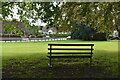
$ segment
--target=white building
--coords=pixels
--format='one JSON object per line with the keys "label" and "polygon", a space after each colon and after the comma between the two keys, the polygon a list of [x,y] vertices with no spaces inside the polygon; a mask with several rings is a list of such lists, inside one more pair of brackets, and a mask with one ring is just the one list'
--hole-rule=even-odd
{"label": "white building", "polygon": [[118,31],[114,30],[116,31],[113,31],[113,35],[114,37],[118,37]]}

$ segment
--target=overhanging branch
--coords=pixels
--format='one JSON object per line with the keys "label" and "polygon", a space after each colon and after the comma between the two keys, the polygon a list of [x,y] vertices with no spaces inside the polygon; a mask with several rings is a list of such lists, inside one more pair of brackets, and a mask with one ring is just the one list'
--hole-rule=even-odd
{"label": "overhanging branch", "polygon": [[13,3],[14,2],[9,2],[11,3],[7,3],[1,6],[3,9],[3,7]]}

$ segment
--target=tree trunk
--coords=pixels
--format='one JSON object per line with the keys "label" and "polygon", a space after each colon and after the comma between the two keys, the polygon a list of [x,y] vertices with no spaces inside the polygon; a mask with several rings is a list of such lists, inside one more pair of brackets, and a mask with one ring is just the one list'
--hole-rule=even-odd
{"label": "tree trunk", "polygon": [[14,3],[12,2],[8,3],[7,3],[3,5],[2,6],[2,7],[7,6],[10,4]]}
{"label": "tree trunk", "polygon": [[118,37],[120,37],[120,31],[117,25],[116,24],[116,29],[118,32]]}
{"label": "tree trunk", "polygon": [[120,37],[120,31],[118,31],[118,37]]}

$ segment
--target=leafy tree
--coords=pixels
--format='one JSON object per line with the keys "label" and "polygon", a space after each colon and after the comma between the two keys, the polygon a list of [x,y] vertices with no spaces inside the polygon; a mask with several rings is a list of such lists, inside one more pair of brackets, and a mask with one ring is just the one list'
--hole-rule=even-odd
{"label": "leafy tree", "polygon": [[107,34],[101,34],[96,32],[98,31],[94,30],[94,28],[89,27],[91,26],[88,27],[84,25],[80,24],[78,24],[75,26],[79,29],[76,29],[74,33],[72,35],[72,39],[77,39],[86,40],[90,40],[88,41],[93,40],[103,40],[101,41],[106,40],[107,40],[106,35]]}
{"label": "leafy tree", "polygon": [[[35,22],[39,19],[43,20],[41,21],[46,23],[51,27],[55,27],[55,25],[53,24],[56,20],[58,16],[57,14],[59,14],[58,10],[59,10],[58,6],[56,6],[52,3],[54,2],[3,2],[2,7],[3,12],[2,16],[4,21],[7,21],[8,16],[11,16],[14,20],[19,21],[23,23],[25,28],[27,28],[31,31],[35,29],[36,29],[36,27],[32,27],[32,26],[36,26],[36,25],[32,25],[32,23],[37,23]],[[17,14],[19,15],[19,20],[18,20],[12,17],[14,17],[14,16],[12,12],[12,9],[16,6],[18,10]],[[42,26],[37,25],[39,26],[39,27],[37,27],[40,29],[42,28],[39,28],[40,27]],[[30,19],[32,20],[30,23]],[[25,31],[24,31],[25,33],[27,32]],[[38,30],[37,33],[38,35]],[[32,30],[30,30],[31,28]],[[26,35],[28,35],[27,33]]]}
{"label": "leafy tree", "polygon": [[119,37],[120,35],[120,22],[119,24],[120,18],[120,2],[68,2],[64,3],[63,2],[61,7],[60,5],[61,3],[57,3],[57,1],[55,6],[53,3],[54,2],[20,2],[12,3],[6,2],[2,4],[3,14],[3,20],[8,20],[6,19],[9,14],[14,15],[12,14],[11,13],[11,8],[13,8],[13,6],[17,5],[19,9],[18,12],[18,13],[20,16],[20,21],[23,22],[26,28],[31,28],[31,22],[29,22],[29,18],[30,20],[31,18],[33,23],[40,19],[44,22],[50,27],[56,27],[57,30],[62,31],[69,31],[72,33],[77,29],[76,24],[81,24],[81,23],[86,26],[88,26],[92,25],[91,27],[95,29],[98,33],[104,33],[109,35],[113,30],[117,30],[119,33]]}
{"label": "leafy tree", "polygon": [[17,34],[21,36],[25,35],[24,34],[23,31],[17,28],[12,24],[9,22],[5,22],[7,23],[3,24],[3,28],[5,31],[5,32],[9,33],[9,37],[10,39],[10,34]]}
{"label": "leafy tree", "polygon": [[[120,30],[119,32],[120,28],[119,18],[120,12],[120,3],[118,2],[77,2],[73,3],[67,2],[67,3],[63,5],[62,13],[65,14],[65,18],[63,23],[65,23],[69,26],[65,26],[69,29],[74,32],[77,28],[75,25],[77,23],[81,24],[81,23],[87,26],[93,25],[91,27],[95,29],[95,31],[96,29],[98,33],[104,33],[109,35],[109,33],[110,33],[114,30],[116,29],[119,33],[120,35]],[[68,23],[69,21],[69,25]]]}

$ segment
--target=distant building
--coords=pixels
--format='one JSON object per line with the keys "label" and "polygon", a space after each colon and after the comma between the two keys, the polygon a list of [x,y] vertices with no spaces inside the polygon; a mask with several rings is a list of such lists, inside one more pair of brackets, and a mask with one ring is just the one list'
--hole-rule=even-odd
{"label": "distant building", "polygon": [[113,36],[118,37],[118,31],[114,30],[113,32]]}
{"label": "distant building", "polygon": [[[2,23],[2,26],[5,27],[9,24],[12,24],[13,25],[22,31],[24,31],[25,35],[24,33],[24,37],[28,36],[29,34],[30,36],[30,29],[30,28],[26,27],[28,28],[24,27],[24,23],[22,22],[15,22],[9,21],[11,22],[6,22]],[[44,34],[67,34],[71,32],[61,32],[63,31],[60,32],[59,33],[55,27],[47,28],[47,26],[43,26],[41,30],[39,30],[37,31],[41,33],[42,32]],[[5,31],[3,27],[2,30],[2,34],[13,34],[15,33],[10,33]],[[31,34],[32,35],[33,35],[35,34]],[[31,29],[32,29],[33,28],[31,28]]]}
{"label": "distant building", "polygon": [[58,34],[70,34],[72,32],[58,32]]}
{"label": "distant building", "polygon": [[62,32],[56,31],[58,30],[54,27],[48,28],[47,30],[47,27],[43,27],[42,29],[42,33],[47,34],[70,34],[72,32],[64,32],[60,31]]}
{"label": "distant building", "polygon": [[54,27],[50,28],[47,29],[47,27],[43,27],[42,29],[42,33],[47,34],[56,34],[57,32],[57,31]]}

